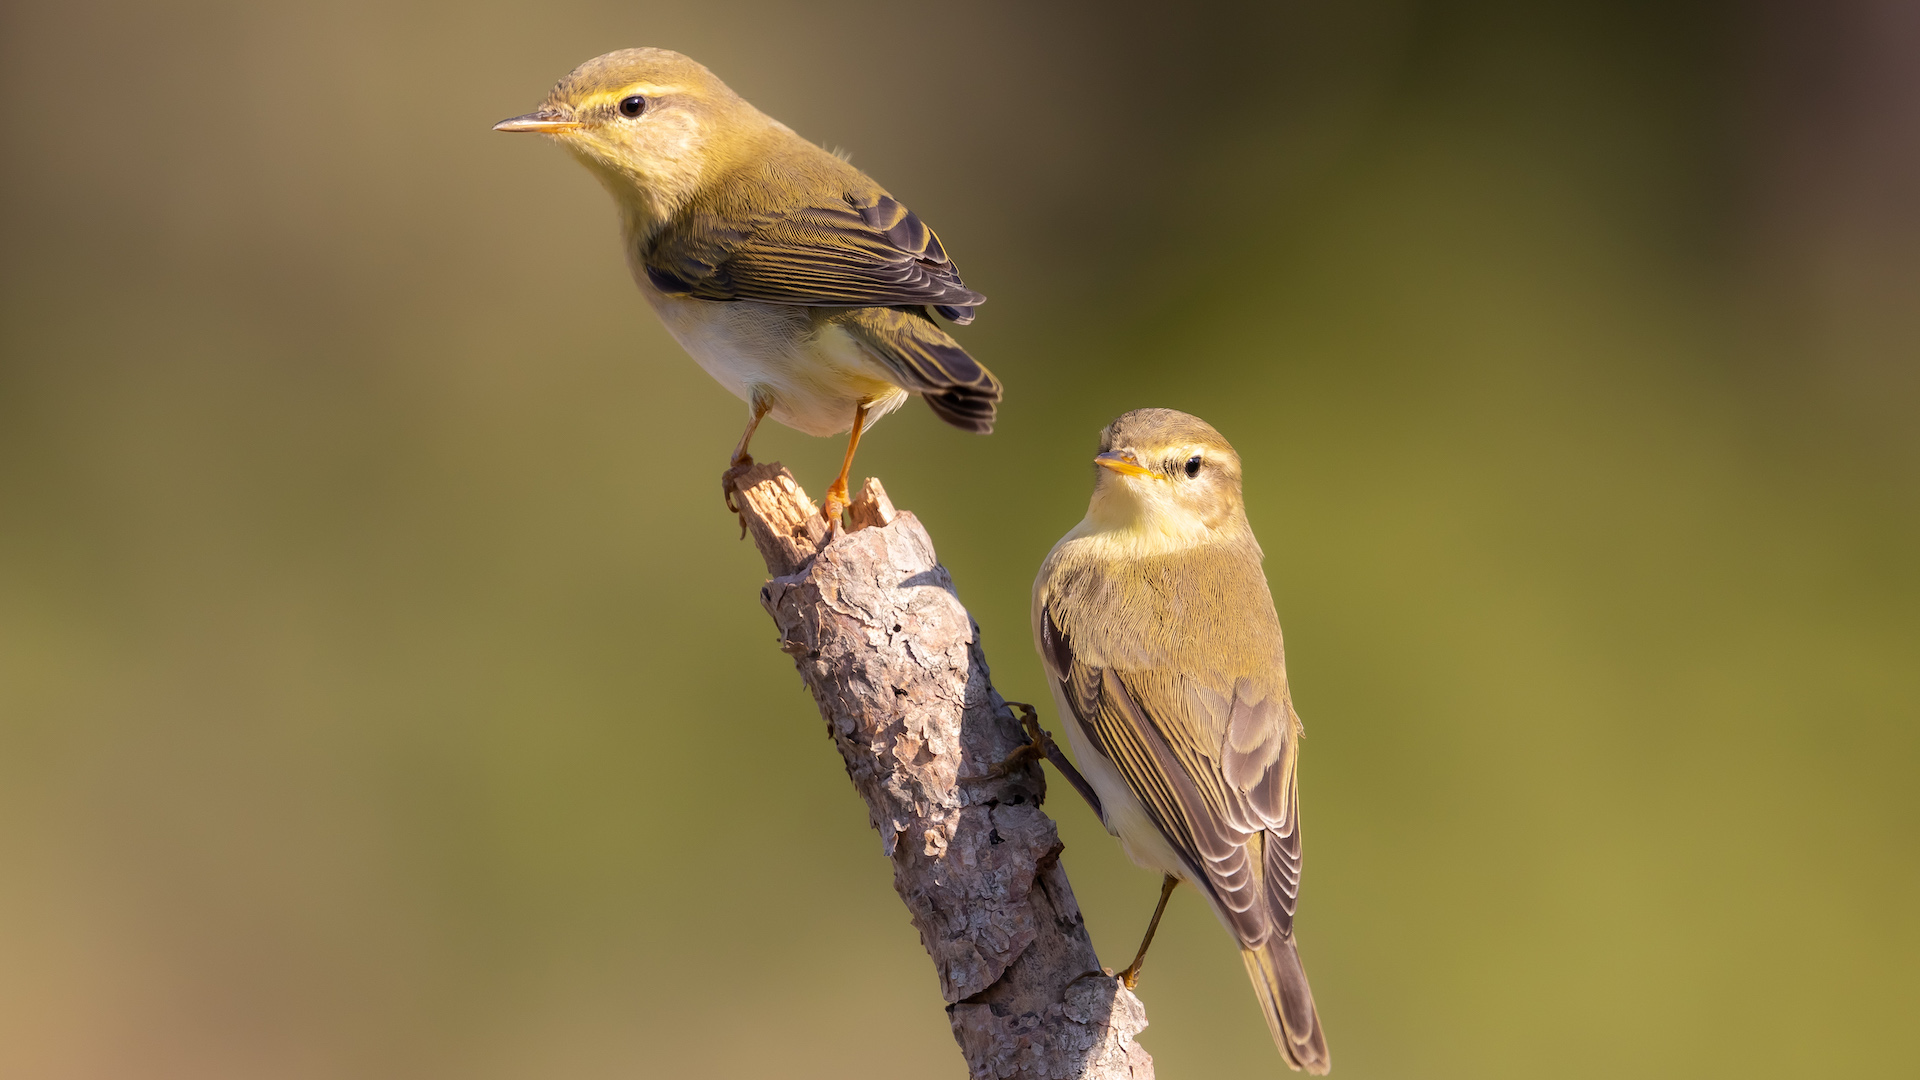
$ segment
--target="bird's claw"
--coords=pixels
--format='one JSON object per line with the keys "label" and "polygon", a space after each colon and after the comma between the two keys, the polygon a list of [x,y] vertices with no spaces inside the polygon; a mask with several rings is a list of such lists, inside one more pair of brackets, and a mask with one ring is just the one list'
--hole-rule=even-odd
{"label": "bird's claw", "polygon": [[1023,728],[1026,732],[1030,741],[1028,745],[1037,755],[1046,756],[1058,753],[1058,748],[1051,736],[1040,724],[1037,709],[1029,703],[1008,701],[1007,705],[1018,713]]}
{"label": "bird's claw", "polygon": [[1001,777],[1020,767],[1058,754],[1059,750],[1049,734],[1040,726],[1037,711],[1034,706],[1026,703],[1008,701],[1007,705],[1018,713],[1029,741],[1013,751],[987,774],[991,778]]}
{"label": "bird's claw", "polygon": [[1014,752],[992,774],[997,776],[1033,757],[1043,757],[1052,764],[1104,823],[1105,819],[1102,801],[1091,785],[1061,750],[1050,734],[1041,727],[1037,710],[1031,704],[1008,701],[1007,705],[1019,713],[1021,723],[1028,736],[1028,743]]}
{"label": "bird's claw", "polygon": [[1005,776],[1017,769],[1031,763],[1041,761],[1045,756],[1045,750],[1038,743],[1029,742],[1017,748],[986,774],[986,778],[995,779]]}
{"label": "bird's claw", "polygon": [[722,475],[723,502],[728,510],[738,516],[741,528],[741,539],[747,535],[747,525],[743,510],[735,503],[735,496],[739,491],[739,482],[754,463],[750,455],[743,455],[734,460]]}

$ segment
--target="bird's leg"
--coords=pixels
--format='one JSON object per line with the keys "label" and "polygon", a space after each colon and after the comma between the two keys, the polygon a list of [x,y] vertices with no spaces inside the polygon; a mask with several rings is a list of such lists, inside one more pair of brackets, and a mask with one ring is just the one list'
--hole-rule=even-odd
{"label": "bird's leg", "polygon": [[1164,878],[1158,903],[1132,964],[1117,976],[1130,991],[1137,983],[1144,958],[1152,941],[1167,904],[1169,898],[1180,879],[1168,873]]}
{"label": "bird's leg", "polygon": [[1029,741],[1014,751],[987,775],[998,777],[1024,764],[1044,758],[1052,764],[1104,822],[1101,800],[1090,784],[1061,750],[1051,736],[1040,724],[1036,708],[1028,703],[1007,701],[1007,705],[1018,712]]}
{"label": "bird's leg", "polygon": [[822,508],[822,516],[830,530],[838,528],[842,514],[850,503],[848,488],[848,478],[856,450],[865,425],[869,405],[863,401],[857,407],[854,421],[841,471],[828,490]]}
{"label": "bird's leg", "polygon": [[[750,399],[750,416],[745,429],[732,455],[729,468],[722,473],[723,501],[730,512],[741,513],[733,498],[739,480],[754,462],[748,450],[750,441],[760,423],[770,411],[771,403],[756,393]],[[745,523],[742,517],[742,535],[745,536]]]}

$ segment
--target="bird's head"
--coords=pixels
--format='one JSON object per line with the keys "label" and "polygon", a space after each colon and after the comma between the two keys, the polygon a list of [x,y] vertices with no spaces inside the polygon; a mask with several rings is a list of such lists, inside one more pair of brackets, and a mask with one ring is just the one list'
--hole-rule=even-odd
{"label": "bird's head", "polygon": [[1095,488],[1089,507],[1088,521],[1103,531],[1126,534],[1135,544],[1152,550],[1181,548],[1241,535],[1248,530],[1242,498],[1240,460],[1228,441],[1210,425],[1196,417],[1169,409],[1142,409],[1123,414],[1102,431]]}
{"label": "bird's head", "polygon": [[656,222],[666,220],[689,202],[706,178],[748,149],[755,135],[781,126],[757,111],[698,62],[668,49],[639,48],[617,51],[589,60],[561,79],[538,110],[494,124],[495,131],[544,134],[557,140],[593,171],[623,205]]}

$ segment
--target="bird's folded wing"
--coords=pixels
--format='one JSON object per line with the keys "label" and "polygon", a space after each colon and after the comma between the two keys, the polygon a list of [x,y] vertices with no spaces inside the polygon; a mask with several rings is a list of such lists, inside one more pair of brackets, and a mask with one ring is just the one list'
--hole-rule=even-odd
{"label": "bird's folded wing", "polygon": [[814,199],[790,208],[752,211],[696,207],[655,239],[643,255],[651,284],[669,294],[719,301],[743,300],[810,306],[929,305],[956,322],[971,322],[973,306],[984,302],[984,296],[967,288],[936,235],[912,212],[889,196],[878,192]]}
{"label": "bird's folded wing", "polygon": [[1160,830],[1194,872],[1195,883],[1207,889],[1243,944],[1258,944],[1270,934],[1291,932],[1300,876],[1295,720],[1285,694],[1261,694],[1256,681],[1238,672],[1187,672],[1163,675],[1101,668],[1081,662],[1050,612],[1042,612],[1042,658],[1096,751],[1110,759]]}

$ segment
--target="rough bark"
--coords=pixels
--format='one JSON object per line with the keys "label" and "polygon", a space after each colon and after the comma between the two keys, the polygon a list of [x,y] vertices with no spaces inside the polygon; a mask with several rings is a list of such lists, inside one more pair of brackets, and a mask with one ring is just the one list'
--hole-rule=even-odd
{"label": "rough bark", "polygon": [[1038,764],[997,767],[1026,742],[1021,726],[991,684],[978,633],[916,517],[894,509],[876,480],[868,480],[849,510],[849,528],[829,538],[815,507],[786,470],[776,464],[754,466],[736,484],[741,517],[772,574],[760,596],[826,722],[894,870],[894,883],[933,961],[954,1034],[973,1078],[1151,1080],[1152,1061],[1133,1039],[1147,1024],[1141,1002],[1100,966],[1059,858],[1062,847],[1052,820],[1039,808],[1047,788]]}

